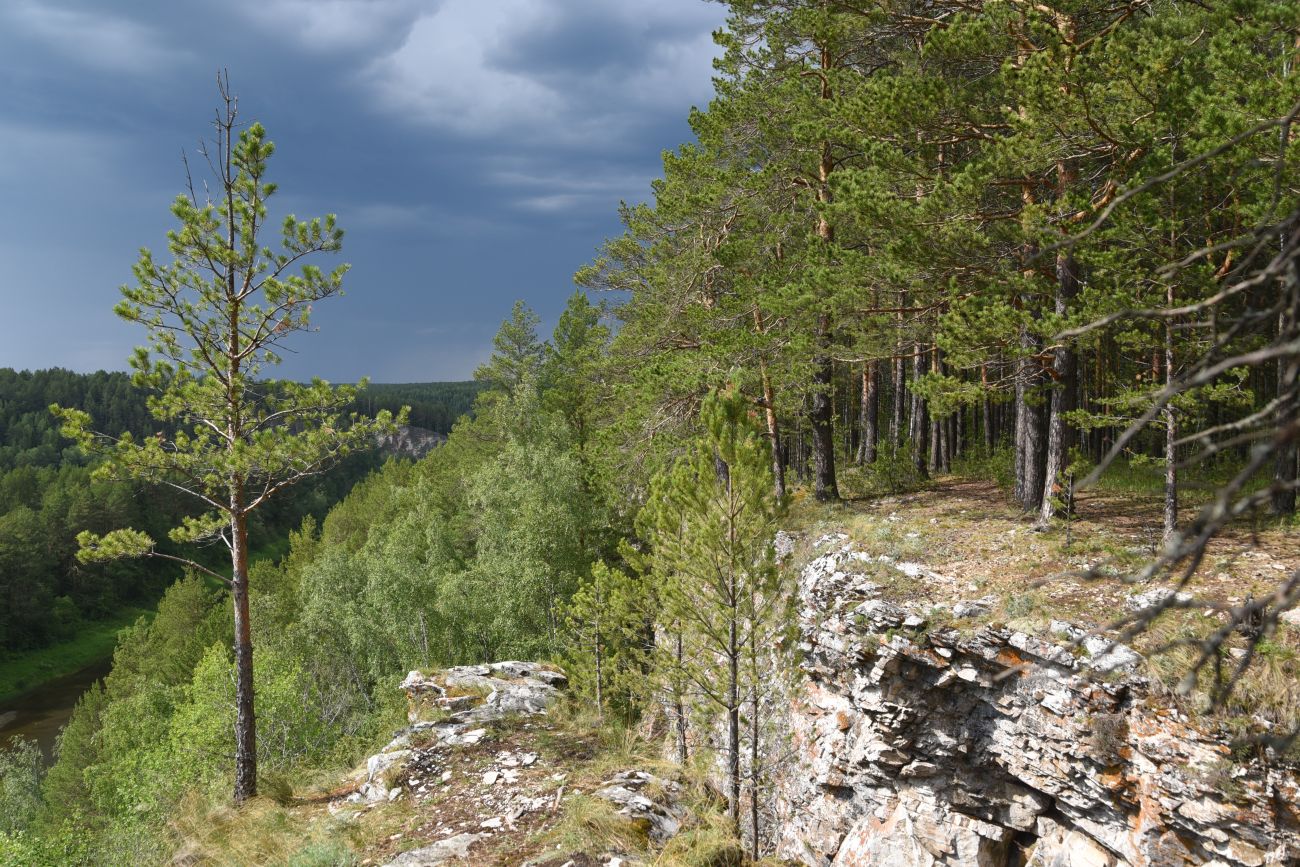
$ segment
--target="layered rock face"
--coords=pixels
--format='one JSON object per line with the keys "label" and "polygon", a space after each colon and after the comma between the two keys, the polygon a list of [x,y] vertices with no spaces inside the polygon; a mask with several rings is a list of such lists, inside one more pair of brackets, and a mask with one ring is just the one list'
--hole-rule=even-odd
{"label": "layered rock face", "polygon": [[411,426],[399,425],[392,434],[381,434],[376,437],[376,445],[387,454],[419,460],[447,440],[445,435],[428,429]]}
{"label": "layered rock face", "polygon": [[[1070,644],[1080,634],[1067,624],[1052,624],[1060,644],[991,624],[968,630],[930,629],[923,614],[884,601],[866,572],[882,568],[879,559],[854,551],[842,536],[821,540],[824,553],[803,570],[800,586],[801,670],[790,723],[796,758],[778,789],[782,857],[817,867],[973,865],[980,867],[1156,867],[1202,864],[1243,867],[1300,863],[1300,790],[1295,769],[1234,760],[1226,743],[1149,694],[1147,681],[1133,673],[1138,656],[1099,639]],[[987,603],[962,600],[954,586],[948,611],[970,617]],[[888,563],[904,572],[924,567]]]}

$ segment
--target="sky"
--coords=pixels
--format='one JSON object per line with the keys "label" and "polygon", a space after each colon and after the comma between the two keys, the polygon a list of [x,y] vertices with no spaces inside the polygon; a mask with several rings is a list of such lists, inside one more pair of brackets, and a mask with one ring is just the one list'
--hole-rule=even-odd
{"label": "sky", "polygon": [[517,297],[538,311],[547,333],[573,290],[572,273],[595,256],[602,239],[619,234],[618,203],[647,200],[664,151],[689,140],[688,111],[712,95],[713,33],[723,22],[724,6],[700,0],[142,0],[1,0],[0,5],[0,368],[121,369],[145,333],[110,312],[142,246],[164,257],[170,203],[184,186],[183,152],[193,157],[217,106],[216,70],[228,68],[243,120],[262,122],[277,147],[269,177],[280,186],[271,210],[306,217],[335,213],[344,231],[345,297],[315,305],[317,333],[298,337],[277,376],[408,382],[469,378],[491,349],[491,338]]}

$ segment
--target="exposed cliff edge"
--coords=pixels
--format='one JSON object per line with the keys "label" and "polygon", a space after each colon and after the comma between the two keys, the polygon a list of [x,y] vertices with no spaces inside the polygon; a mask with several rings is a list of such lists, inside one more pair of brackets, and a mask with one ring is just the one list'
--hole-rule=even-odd
{"label": "exposed cliff edge", "polygon": [[376,445],[385,454],[418,460],[446,441],[446,436],[435,431],[413,426],[400,425],[390,434],[379,434],[376,439]]}
{"label": "exposed cliff edge", "polygon": [[[869,575],[883,559],[854,549],[843,535],[819,539],[819,555],[802,570],[799,587],[800,671],[789,725],[796,755],[776,793],[781,832],[778,855],[809,865],[1036,867],[1137,867],[1195,864],[1256,866],[1294,864],[1300,857],[1299,787],[1295,768],[1232,757],[1226,738],[1207,731],[1161,700],[1137,671],[1140,656],[1098,638],[1070,645],[1080,634],[1066,623],[1053,624],[1059,643],[977,619],[986,611],[984,600],[961,601],[966,585],[949,581],[946,626],[931,628],[927,615],[884,600]],[[924,569],[914,564],[890,563],[902,572]],[[944,576],[926,575],[941,586]]]}

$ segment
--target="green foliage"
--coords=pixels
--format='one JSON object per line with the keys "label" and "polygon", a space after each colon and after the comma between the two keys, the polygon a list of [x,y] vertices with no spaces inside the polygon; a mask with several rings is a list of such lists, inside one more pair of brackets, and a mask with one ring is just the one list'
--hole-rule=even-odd
{"label": "green foliage", "polygon": [[[658,624],[669,639],[659,646],[656,661],[663,690],[680,706],[686,693],[700,698],[697,708],[707,731],[724,719],[726,728],[724,751],[733,821],[738,821],[742,766],[740,713],[746,707],[748,736],[752,744],[764,735],[767,689],[788,622],[786,616],[790,595],[775,564],[773,538],[785,505],[774,496],[766,443],[748,412],[747,402],[734,389],[709,395],[700,408],[704,433],[671,468],[655,478],[647,504],[638,519],[638,529],[650,545],[657,584]],[[753,794],[764,769],[751,763],[747,774]]]}
{"label": "green foliage", "polygon": [[647,697],[647,676],[653,644],[652,631],[655,615],[653,596],[646,580],[598,560],[592,567],[590,574],[581,584],[566,607],[567,638],[563,659],[574,688],[593,702],[602,716],[607,710],[626,723],[633,720]]}
{"label": "green foliage", "polygon": [[367,383],[363,388],[359,388],[355,399],[346,411],[372,417],[385,409],[397,417],[404,408],[408,410],[407,418],[410,425],[444,434],[449,433],[459,418],[470,413],[477,397],[485,389],[482,383],[470,381],[391,384],[387,383]]}
{"label": "green foliage", "polygon": [[876,460],[866,465],[847,470],[842,474],[841,491],[848,498],[885,496],[917,490],[927,482],[918,469],[911,444],[905,441],[898,449],[890,447],[878,452]]}
{"label": "green foliage", "polygon": [[40,749],[35,742],[19,739],[0,751],[0,834],[12,834],[23,831],[34,819],[41,806],[41,784],[43,773],[43,763]]}

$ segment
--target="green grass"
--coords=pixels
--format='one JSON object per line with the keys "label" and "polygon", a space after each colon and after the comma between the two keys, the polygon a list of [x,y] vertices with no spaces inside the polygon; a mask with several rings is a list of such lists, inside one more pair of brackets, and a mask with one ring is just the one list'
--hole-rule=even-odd
{"label": "green grass", "polygon": [[76,637],[70,640],[0,660],[0,701],[8,701],[49,681],[75,672],[111,656],[116,644],[119,631],[132,624],[141,616],[152,613],[140,608],[126,608],[108,620],[88,622],[80,628]]}
{"label": "green grass", "polygon": [[[111,656],[116,646],[118,631],[131,625],[141,616],[152,616],[155,609],[132,607],[123,609],[107,620],[86,622],[79,627],[75,638],[46,647],[0,658],[0,702],[8,701],[45,683],[75,672]],[[289,540],[287,534],[250,551],[250,562],[265,560],[276,561],[288,554]],[[209,585],[217,589],[225,589],[225,585],[207,577]]]}

